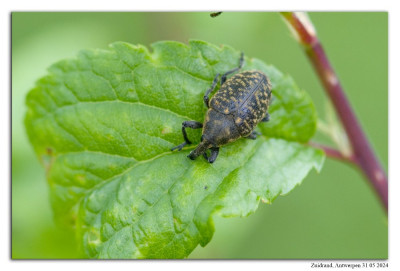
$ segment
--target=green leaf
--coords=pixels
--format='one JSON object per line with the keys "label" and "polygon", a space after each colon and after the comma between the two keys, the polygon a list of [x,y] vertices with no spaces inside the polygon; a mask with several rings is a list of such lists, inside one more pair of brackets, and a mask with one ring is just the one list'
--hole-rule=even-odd
{"label": "green leaf", "polygon": [[[152,45],[154,51],[150,53],[145,47],[121,43],[113,43],[109,50],[84,50],[76,58],[58,62],[49,69],[49,74],[38,81],[27,97],[28,108],[25,123],[30,140],[39,158],[45,166],[56,220],[61,224],[75,227],[84,252],[92,258],[186,258],[198,244],[204,246],[211,240],[214,230],[212,218],[216,214],[224,216],[247,216],[256,210],[260,200],[271,203],[278,195],[287,193],[300,183],[312,168],[320,170],[324,160],[323,152],[302,144],[312,137],[316,128],[316,111],[308,95],[297,87],[291,78],[258,60],[246,58],[244,70],[257,69],[264,71],[270,78],[275,99],[270,109],[271,121],[258,125],[263,135],[256,140],[241,139],[222,148],[216,162],[212,165],[201,158],[193,161],[185,157],[195,144],[179,152],[171,152],[170,148],[182,143],[181,123],[186,120],[203,121],[206,109],[203,103],[204,92],[209,88],[216,73],[222,73],[237,66],[240,52],[228,46],[218,47],[202,41],[192,41],[187,45],[175,42],[159,42]],[[189,137],[198,144],[201,130],[189,131]]]}

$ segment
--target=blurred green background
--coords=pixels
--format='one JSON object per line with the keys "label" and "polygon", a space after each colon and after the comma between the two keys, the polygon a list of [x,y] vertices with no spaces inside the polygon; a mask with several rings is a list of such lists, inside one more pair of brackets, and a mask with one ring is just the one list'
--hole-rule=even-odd
{"label": "blurred green background", "polygon": [[[190,39],[200,39],[216,44],[227,44],[245,52],[247,56],[259,58],[293,77],[299,86],[310,93],[321,117],[325,116],[326,96],[307,59],[278,14],[259,12],[253,13],[227,12],[212,20],[208,13],[193,12],[175,13],[17,13],[12,14],[12,258],[67,258],[82,257],[77,251],[73,233],[54,225],[44,170],[38,161],[28,141],[23,122],[26,109],[25,96],[37,79],[46,74],[46,68],[56,61],[75,56],[79,50],[90,48],[105,48],[114,41],[124,41],[147,46],[158,40],[177,40],[185,43]],[[261,204],[256,213],[246,218],[215,218],[216,231],[213,240],[204,248],[198,246],[189,258],[272,258],[276,259],[297,258],[388,258],[388,221],[382,206],[367,182],[354,167],[328,159],[321,173],[312,172],[301,185],[287,195],[280,197],[271,205]],[[388,164],[388,13],[341,13],[310,13],[320,38],[356,112],[385,169]],[[328,142],[324,136],[316,134],[316,140],[323,142]]]}

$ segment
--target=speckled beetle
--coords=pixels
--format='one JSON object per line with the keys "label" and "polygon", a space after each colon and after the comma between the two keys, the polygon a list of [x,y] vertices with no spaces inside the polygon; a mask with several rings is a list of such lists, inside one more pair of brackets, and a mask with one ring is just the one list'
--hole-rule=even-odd
{"label": "speckled beetle", "polygon": [[[221,76],[220,90],[209,101],[209,96],[216,87],[219,78],[219,74],[215,75],[211,88],[207,90],[204,96],[204,102],[208,109],[204,124],[196,121],[186,121],[182,123],[182,131],[185,142],[171,149],[180,151],[186,145],[191,143],[187,136],[185,128],[189,127],[193,129],[203,128],[201,142],[187,157],[193,160],[202,154],[209,163],[213,163],[217,158],[219,151],[219,147],[228,143],[235,141],[241,137],[252,139],[256,139],[258,133],[253,130],[260,121],[266,122],[270,119],[267,110],[271,100],[271,85],[269,80],[264,73],[255,70],[247,71],[237,74],[226,80],[228,75],[238,71],[243,67],[244,61],[244,56],[242,52],[238,67],[228,71]],[[209,158],[206,153],[207,149],[212,150]]]}

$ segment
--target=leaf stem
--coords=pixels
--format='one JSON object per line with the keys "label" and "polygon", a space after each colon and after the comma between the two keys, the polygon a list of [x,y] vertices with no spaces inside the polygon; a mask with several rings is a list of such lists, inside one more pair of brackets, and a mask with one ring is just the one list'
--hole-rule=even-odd
{"label": "leaf stem", "polygon": [[[330,99],[351,143],[354,159],[356,163],[367,177],[379,197],[387,213],[388,207],[388,185],[387,176],[374,153],[370,144],[344,92],[339,80],[328,59],[318,38],[312,22],[305,13],[299,12],[282,12],[281,15],[283,16],[298,40],[312,64]],[[329,154],[335,154],[329,150]]]}
{"label": "leaf stem", "polygon": [[349,155],[347,155],[343,153],[339,150],[333,148],[319,143],[313,142],[309,142],[308,145],[311,146],[315,148],[322,149],[328,157],[338,160],[352,163],[358,165],[358,161],[354,155],[353,154]]}

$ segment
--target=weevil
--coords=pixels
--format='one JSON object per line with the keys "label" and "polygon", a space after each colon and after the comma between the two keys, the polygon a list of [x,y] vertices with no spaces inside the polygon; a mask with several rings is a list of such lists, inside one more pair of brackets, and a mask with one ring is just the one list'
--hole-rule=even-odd
{"label": "weevil", "polygon": [[[209,163],[213,163],[216,159],[218,155],[220,146],[233,142],[242,137],[252,139],[256,139],[258,133],[254,130],[259,122],[267,122],[269,119],[268,109],[272,95],[271,84],[268,78],[263,72],[256,70],[245,71],[237,74],[228,79],[227,76],[242,69],[244,62],[244,54],[242,53],[239,60],[239,66],[226,72],[221,76],[220,83],[220,88],[210,101],[210,95],[215,89],[219,80],[219,74],[216,74],[211,86],[205,93],[203,99],[205,104],[208,109],[205,119],[204,124],[197,121],[184,121],[182,124],[182,132],[185,142],[171,149],[172,151],[177,149],[180,151],[184,146],[193,143],[188,139],[186,128],[198,129],[203,127],[201,141],[197,147],[187,156],[193,160],[202,154]],[[205,152],[210,149],[210,156]]]}

